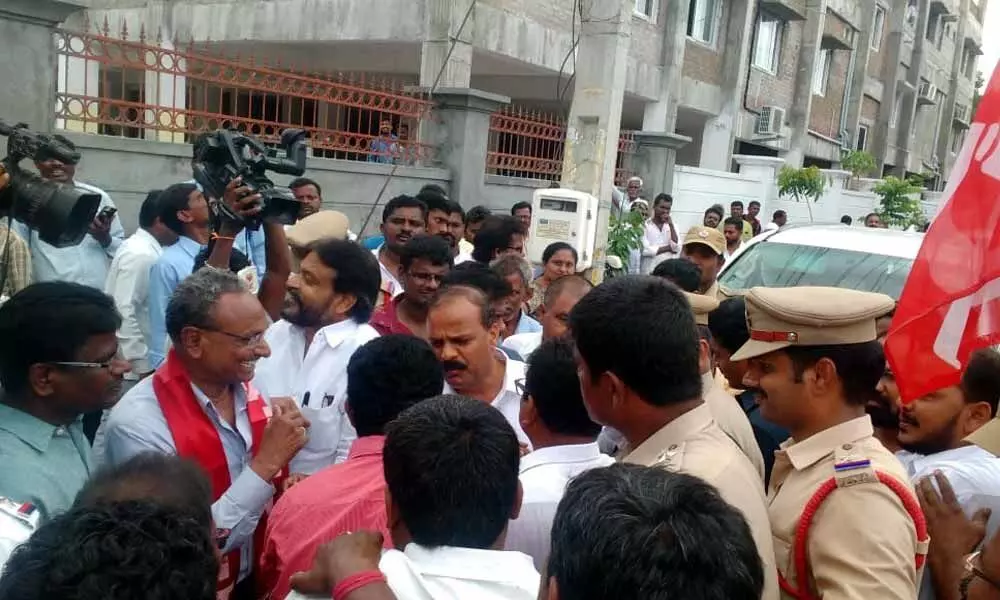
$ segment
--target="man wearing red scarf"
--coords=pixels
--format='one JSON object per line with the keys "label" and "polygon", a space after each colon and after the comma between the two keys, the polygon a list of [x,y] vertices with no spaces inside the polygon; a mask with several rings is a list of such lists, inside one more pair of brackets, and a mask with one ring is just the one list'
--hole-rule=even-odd
{"label": "man wearing red scarf", "polygon": [[218,533],[218,543],[224,555],[220,565],[219,599],[254,598],[251,573],[255,549],[259,549],[263,518],[274,493],[273,481],[306,441],[308,424],[290,398],[273,398],[271,409],[248,382],[253,378],[256,360],[270,354],[262,335],[269,325],[266,313],[255,296],[247,292],[234,274],[205,267],[184,280],[175,291],[166,309],[166,327],[173,344],[164,365],[133,388],[112,411],[106,424],[106,450],[98,460],[109,465],[120,464],[138,453],[151,451],[178,455],[198,463],[207,474],[213,486],[212,514]]}

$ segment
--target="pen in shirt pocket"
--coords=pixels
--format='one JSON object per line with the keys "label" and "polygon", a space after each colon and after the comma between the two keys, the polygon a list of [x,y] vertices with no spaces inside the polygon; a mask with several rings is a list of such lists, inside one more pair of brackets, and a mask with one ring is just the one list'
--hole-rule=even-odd
{"label": "pen in shirt pocket", "polygon": [[306,391],[303,397],[302,403],[302,407],[308,407],[310,396],[310,392]]}

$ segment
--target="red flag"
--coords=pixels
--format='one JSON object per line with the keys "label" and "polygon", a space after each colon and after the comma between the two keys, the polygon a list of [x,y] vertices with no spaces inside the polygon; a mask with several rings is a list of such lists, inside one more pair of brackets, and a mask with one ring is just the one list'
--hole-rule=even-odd
{"label": "red flag", "polygon": [[904,288],[885,345],[886,353],[904,402],[958,383],[970,353],[975,349],[1000,342],[1000,69],[996,69],[981,101],[961,152],[956,158],[943,198],[944,205],[927,233]]}

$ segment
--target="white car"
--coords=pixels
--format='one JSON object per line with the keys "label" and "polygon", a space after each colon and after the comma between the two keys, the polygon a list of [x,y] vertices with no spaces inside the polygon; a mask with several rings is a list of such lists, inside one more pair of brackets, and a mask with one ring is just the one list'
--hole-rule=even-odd
{"label": "white car", "polygon": [[727,291],[737,292],[757,286],[780,287],[803,286],[829,286],[884,293],[898,299],[923,239],[923,233],[847,226],[839,224],[790,226],[778,230],[762,233],[743,245],[728,261],[719,276],[720,285]]}

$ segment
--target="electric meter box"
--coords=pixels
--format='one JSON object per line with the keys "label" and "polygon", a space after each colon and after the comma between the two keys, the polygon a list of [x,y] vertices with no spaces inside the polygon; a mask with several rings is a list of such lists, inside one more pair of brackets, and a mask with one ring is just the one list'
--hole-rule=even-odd
{"label": "electric meter box", "polygon": [[532,218],[527,244],[527,257],[534,263],[541,263],[544,250],[550,244],[556,242],[566,242],[576,249],[579,257],[577,265],[578,272],[591,267],[596,244],[598,199],[590,194],[569,189],[557,189],[547,188],[536,190],[533,195]]}

